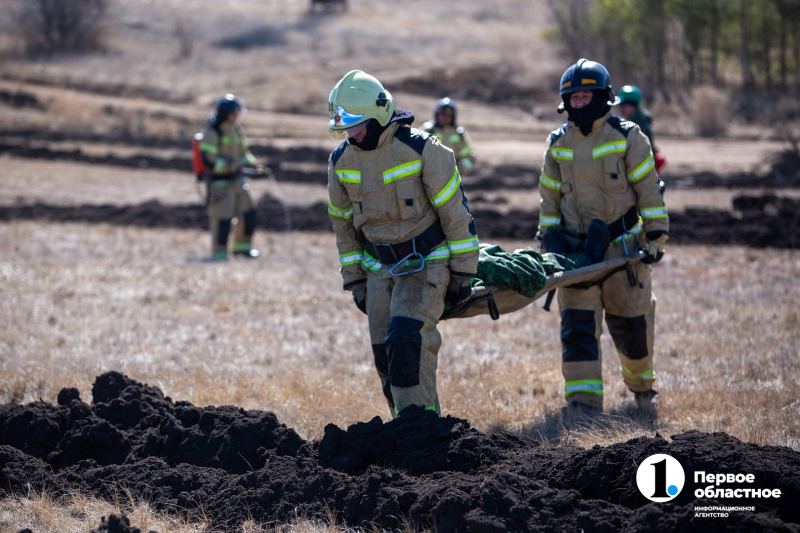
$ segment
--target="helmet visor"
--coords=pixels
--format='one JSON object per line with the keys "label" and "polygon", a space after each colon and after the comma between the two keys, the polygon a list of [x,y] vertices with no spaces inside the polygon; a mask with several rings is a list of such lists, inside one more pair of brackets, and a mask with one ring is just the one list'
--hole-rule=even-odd
{"label": "helmet visor", "polygon": [[356,115],[348,113],[342,106],[337,106],[334,110],[329,122],[329,128],[333,130],[344,130],[365,121],[366,119],[364,115]]}

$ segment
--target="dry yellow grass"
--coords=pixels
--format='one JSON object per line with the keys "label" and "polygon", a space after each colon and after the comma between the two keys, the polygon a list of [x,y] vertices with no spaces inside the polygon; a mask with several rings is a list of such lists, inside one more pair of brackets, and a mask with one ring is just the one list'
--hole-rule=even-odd
{"label": "dry yellow grass", "polygon": [[[272,411],[307,438],[320,438],[326,423],[342,426],[387,414],[372,364],[366,322],[341,288],[332,234],[258,234],[256,243],[266,254],[259,262],[205,263],[208,236],[202,232],[148,230],[116,227],[14,222],[0,225],[0,274],[3,278],[0,317],[0,401],[54,400],[61,387],[77,386],[87,401],[94,376],[111,368],[160,387],[170,396],[200,405],[229,404]],[[690,429],[727,432],[746,441],[800,448],[800,384],[794,370],[800,333],[799,299],[800,252],[770,250],[761,252],[735,247],[672,247],[654,275],[659,304],[656,365],[660,398],[656,421],[638,419],[618,374],[618,362],[608,337],[603,344],[607,415],[587,426],[561,420],[562,392],[558,315],[532,306],[494,322],[485,317],[442,323],[444,343],[440,356],[439,384],[444,412],[467,419],[482,431],[497,428],[522,432],[551,443],[606,444],[641,434],[673,433]],[[509,249],[525,243],[505,243]]]}

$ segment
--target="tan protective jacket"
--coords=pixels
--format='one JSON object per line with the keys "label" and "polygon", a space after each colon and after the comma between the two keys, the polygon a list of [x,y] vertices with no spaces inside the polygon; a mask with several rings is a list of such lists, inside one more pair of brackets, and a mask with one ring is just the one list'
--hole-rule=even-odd
{"label": "tan protective jacket", "polygon": [[450,271],[468,275],[475,275],[479,253],[479,243],[463,192],[453,153],[434,137],[400,122],[394,122],[381,134],[376,150],[364,151],[344,141],[330,156],[328,170],[329,213],[336,235],[344,286],[366,277],[366,271],[379,271],[384,266],[367,252],[359,236],[360,232],[372,243],[398,244],[418,236],[433,224],[440,223],[447,240],[426,257],[426,261],[450,258]]}
{"label": "tan protective jacket", "polygon": [[548,138],[539,187],[541,197],[539,227],[540,235],[549,228],[563,223],[567,230],[577,233],[585,233],[591,219],[598,218],[609,224],[618,220],[635,205],[640,215],[638,223],[628,229],[639,235],[651,232],[668,233],[669,221],[663,198],[662,184],[655,170],[655,164],[649,141],[637,125],[614,116],[610,112],[594,122],[592,131],[587,137],[571,122],[552,132]]}
{"label": "tan protective jacket", "polygon": [[212,174],[216,176],[226,176],[237,173],[242,166],[256,166],[258,162],[249,150],[249,146],[240,125],[236,122],[230,130],[220,126],[219,131],[210,124],[203,130],[203,138],[200,144],[200,150],[206,163],[211,169]]}
{"label": "tan protective jacket", "polygon": [[439,139],[443,145],[453,150],[458,164],[459,171],[464,175],[468,175],[474,167],[475,157],[475,153],[471,141],[464,127],[460,126],[456,127],[452,126],[436,126],[432,120],[424,123],[422,129]]}

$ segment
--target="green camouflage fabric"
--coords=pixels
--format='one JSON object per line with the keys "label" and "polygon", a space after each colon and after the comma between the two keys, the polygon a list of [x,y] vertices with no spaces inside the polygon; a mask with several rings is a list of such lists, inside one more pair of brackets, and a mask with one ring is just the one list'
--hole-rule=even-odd
{"label": "green camouflage fabric", "polygon": [[572,254],[564,255],[549,253],[542,254],[530,248],[521,249],[511,253],[505,251],[498,245],[492,245],[481,248],[479,258],[476,277],[473,281],[474,286],[488,285],[512,289],[529,298],[533,298],[545,285],[547,276],[559,272],[577,269],[591,264],[587,257],[581,254]]}

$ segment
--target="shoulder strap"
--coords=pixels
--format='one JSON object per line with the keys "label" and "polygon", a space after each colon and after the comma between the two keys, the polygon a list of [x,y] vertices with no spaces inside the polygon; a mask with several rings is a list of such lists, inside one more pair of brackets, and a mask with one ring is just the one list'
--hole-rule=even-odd
{"label": "shoulder strap", "polygon": [[551,146],[561,137],[568,131],[570,127],[570,123],[566,123],[556,130],[552,131],[550,135],[550,144]]}
{"label": "shoulder strap", "polygon": [[610,126],[620,133],[621,133],[626,139],[631,129],[635,126],[635,123],[625,120],[617,116],[612,115],[607,121]]}

